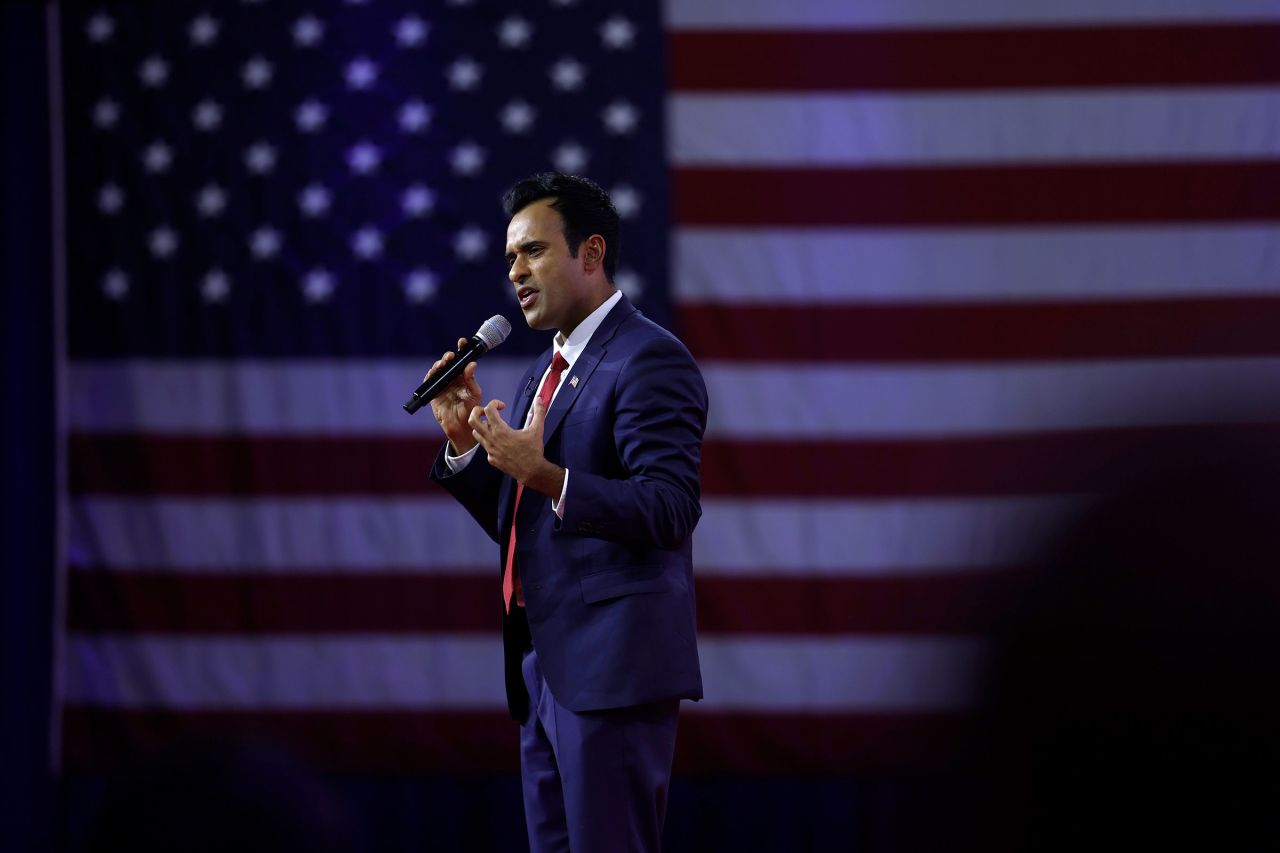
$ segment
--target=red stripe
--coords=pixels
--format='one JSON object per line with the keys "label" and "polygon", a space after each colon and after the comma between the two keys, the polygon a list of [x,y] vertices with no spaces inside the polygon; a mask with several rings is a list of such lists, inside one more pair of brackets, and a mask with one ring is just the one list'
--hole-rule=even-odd
{"label": "red stripe", "polygon": [[983,29],[800,31],[680,31],[669,35],[670,84],[676,91],[780,91],[1012,89],[1256,84],[1280,81],[1280,24],[1260,23],[1219,25],[1076,27]]}
{"label": "red stripe", "polygon": [[[249,635],[330,634],[418,634],[444,632],[498,632],[500,625],[500,595],[496,567],[493,574],[445,577],[395,574],[205,575],[77,570],[70,574],[68,590],[68,627],[73,632],[125,632],[147,634]],[[971,634],[988,630],[1021,574],[1007,569],[918,577],[703,577],[696,580],[699,628],[704,635],[723,633],[835,635],[840,634]]]}
{"label": "red stripe", "polygon": [[[516,772],[518,768],[517,726],[504,713],[346,712],[214,713],[210,712],[112,711],[69,706],[64,713],[64,766],[78,770],[108,770],[143,752],[160,749],[179,740],[202,736],[249,737],[294,750],[321,769],[351,772]],[[733,773],[789,774],[916,770],[947,767],[955,759],[971,731],[972,719],[961,716],[858,715],[854,716],[783,714],[766,715],[686,713],[682,714],[674,769],[681,774]]]}
{"label": "red stripe", "polygon": [[[1043,494],[1099,490],[1112,485],[1113,462],[1157,449],[1174,452],[1193,446],[1207,434],[1269,435],[1275,424],[1171,426],[1044,432],[1020,435],[870,440],[709,440],[703,445],[702,480],[705,497],[896,497]],[[71,488],[75,494],[144,496],[321,496],[438,494],[422,477],[420,466],[406,465],[404,460],[429,459],[435,441],[373,436],[340,439],[297,437],[120,436],[76,435],[71,440]]]}
{"label": "red stripe", "polygon": [[758,304],[684,303],[678,306],[678,322],[684,339],[698,358],[776,362],[845,361],[874,362],[1048,360],[1099,358],[1166,358],[1273,355],[1280,352],[1280,297],[1240,297],[1011,303],[991,302],[932,304]]}
{"label": "red stripe", "polygon": [[673,171],[676,221],[683,226],[1021,225],[1060,223],[1114,223],[1270,220],[1280,218],[1280,160],[1226,162],[1069,164],[1023,166],[907,167],[851,169],[683,168]]}
{"label": "red stripe", "polygon": [[1272,424],[1206,425],[1104,429],[1024,435],[852,441],[763,441],[708,442],[703,449],[702,478],[706,494],[761,497],[860,498],[1096,493],[1124,486],[1141,459],[1174,459],[1204,446],[1205,440],[1234,436],[1242,439],[1275,437],[1279,425]]}

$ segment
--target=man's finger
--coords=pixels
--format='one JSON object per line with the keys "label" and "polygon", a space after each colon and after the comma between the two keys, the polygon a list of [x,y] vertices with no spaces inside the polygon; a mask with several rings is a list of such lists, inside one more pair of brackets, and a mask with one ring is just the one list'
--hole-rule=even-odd
{"label": "man's finger", "polygon": [[467,338],[459,338],[457,345],[458,350],[460,350],[465,346],[467,342]]}
{"label": "man's finger", "polygon": [[537,397],[534,401],[529,427],[536,430],[540,429],[545,418],[546,410],[541,397]]}
{"label": "man's finger", "polygon": [[491,428],[497,428],[499,424],[505,426],[505,422],[500,414],[501,410],[505,408],[505,404],[501,401],[495,399],[488,404],[484,409],[484,413],[488,423]]}

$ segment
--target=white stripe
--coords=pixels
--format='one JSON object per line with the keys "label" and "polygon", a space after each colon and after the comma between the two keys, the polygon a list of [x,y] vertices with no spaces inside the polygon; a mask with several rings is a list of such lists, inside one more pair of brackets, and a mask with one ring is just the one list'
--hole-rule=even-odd
{"label": "white stripe", "polygon": [[1280,295],[1280,226],[1215,226],[989,229],[676,229],[673,245],[673,292],[678,301],[741,303],[939,302],[969,300],[1113,299],[1192,296]]}
{"label": "white stripe", "polygon": [[929,437],[1010,434],[1039,431],[1228,422],[1273,422],[1280,418],[1280,358],[1240,358],[990,365],[849,367],[824,363],[746,366],[721,362],[702,362],[711,402],[707,435],[715,437],[812,439]]}
{"label": "white stripe", "polygon": [[809,29],[883,27],[1012,26],[1042,24],[1102,24],[1219,21],[1280,20],[1280,7],[1272,0],[1059,0],[1052,2],[1017,0],[857,0],[664,0],[665,20],[670,29],[743,29],[754,28]]}
{"label": "white stripe", "polygon": [[76,704],[130,709],[163,708],[190,710],[292,710],[504,707],[501,644],[497,638],[449,636],[383,638],[376,636],[228,639],[72,635],[69,645],[69,701]]}
{"label": "white stripe", "polygon": [[672,158],[678,166],[855,166],[922,164],[1222,159],[1274,157],[1280,148],[1280,90],[1252,88],[1203,91],[1154,90],[1024,94],[760,95],[679,95],[669,100]]}
{"label": "white stripe", "polygon": [[[80,431],[142,431],[204,435],[227,433],[338,435],[343,433],[441,435],[428,409],[411,416],[401,409],[432,362],[426,359],[399,361],[294,361],[194,362],[172,361],[75,362],[71,368],[69,401],[72,429]],[[518,380],[532,359],[488,358],[479,364],[478,377],[487,399],[513,400]]]}
{"label": "white stripe", "polygon": [[[246,571],[281,574],[327,570],[348,572],[467,573],[497,576],[499,550],[458,506],[446,500],[206,500],[83,497],[74,501],[70,553],[76,567],[206,573]],[[1066,498],[1017,497],[886,500],[757,500],[703,499],[703,516],[694,535],[694,566],[697,574],[887,575],[952,571],[1016,564],[1025,558],[1036,534],[1074,504]]]}
{"label": "white stripe", "polygon": [[75,566],[108,566],[116,568],[208,572],[247,570],[291,572],[314,570],[495,573],[500,550],[457,503],[447,496],[439,498],[384,500],[370,499],[262,499],[250,500],[161,498],[157,499],[78,498],[72,502],[70,561]]}
{"label": "white stripe", "polygon": [[[1280,402],[1273,393],[1253,393],[1280,384],[1280,358],[1209,358],[992,364],[866,365],[830,363],[774,365],[703,360],[701,367],[710,395],[709,437],[863,437],[934,436],[1190,423],[1231,419],[1275,419]],[[336,361],[304,364],[248,363],[232,367],[209,364],[79,363],[71,366],[72,429],[85,433],[137,432],[206,435],[419,435],[431,441],[442,440],[428,413],[410,417],[400,410],[404,388],[385,378],[406,373],[403,364],[353,366]],[[287,389],[292,405],[268,402],[256,408],[245,402],[272,387]],[[511,373],[494,362],[481,366],[480,380],[489,388],[493,371]],[[421,466],[425,486],[430,458],[405,461]],[[343,406],[347,389],[359,389],[358,401]],[[344,389],[324,380],[330,371],[339,377]],[[1196,402],[1202,410],[1185,410]]]}
{"label": "white stripe", "polygon": [[[437,709],[504,709],[500,639],[494,636],[292,638],[266,637],[251,639],[93,636],[77,635],[69,640],[69,701],[78,705],[130,709],[171,709],[191,711]],[[935,712],[956,710],[971,706],[980,648],[975,641],[957,638],[749,638],[700,640],[706,700],[684,708],[699,711]]]}
{"label": "white stripe", "polygon": [[701,638],[698,642],[706,699],[699,703],[686,703],[683,708],[692,711],[932,713],[962,710],[974,706],[982,657],[980,644],[975,640],[955,638],[866,638],[862,637],[833,639],[741,637],[730,640]]}

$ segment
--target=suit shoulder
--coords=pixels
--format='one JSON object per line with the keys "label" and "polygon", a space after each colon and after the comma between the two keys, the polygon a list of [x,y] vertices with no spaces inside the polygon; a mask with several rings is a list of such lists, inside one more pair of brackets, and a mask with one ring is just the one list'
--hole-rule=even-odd
{"label": "suit shoulder", "polygon": [[635,310],[619,326],[618,335],[625,343],[627,347],[633,350],[678,351],[693,362],[693,357],[682,341],[671,332],[647,317],[640,310]]}

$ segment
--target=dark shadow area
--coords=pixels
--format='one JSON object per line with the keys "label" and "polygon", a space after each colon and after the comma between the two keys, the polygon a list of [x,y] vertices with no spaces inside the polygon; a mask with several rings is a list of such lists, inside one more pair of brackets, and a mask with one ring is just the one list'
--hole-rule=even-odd
{"label": "dark shadow area", "polygon": [[1274,435],[1208,431],[1194,447],[1116,460],[1116,486],[1091,509],[1046,539],[1034,582],[996,639],[988,702],[977,828],[971,849],[1046,851],[1117,849],[1275,850],[1280,844],[1275,767],[1280,754],[1280,451]]}

